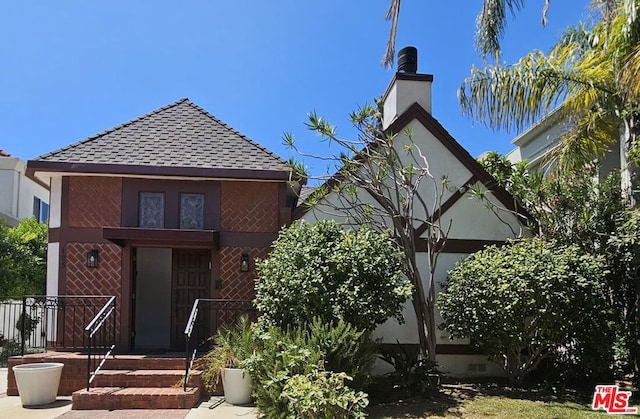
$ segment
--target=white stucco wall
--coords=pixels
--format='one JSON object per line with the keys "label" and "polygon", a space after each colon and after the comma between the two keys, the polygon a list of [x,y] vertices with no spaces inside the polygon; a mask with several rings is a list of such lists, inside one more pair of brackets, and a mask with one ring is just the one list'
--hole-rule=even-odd
{"label": "white stucco wall", "polygon": [[384,117],[382,126],[387,127],[410,106],[414,103],[420,104],[427,112],[432,113],[432,108],[431,91],[432,87],[430,82],[414,80],[397,80],[396,84],[391,87],[384,103],[383,112]]}
{"label": "white stucco wall", "polygon": [[443,226],[452,225],[447,238],[454,239],[491,240],[504,240],[508,238],[515,238],[522,235],[527,235],[526,231],[519,221],[518,216],[509,210],[489,191],[482,184],[475,184],[485,193],[484,201],[469,192],[455,203],[440,219]]}
{"label": "white stucco wall", "polygon": [[47,252],[47,268],[46,291],[46,295],[54,296],[58,295],[58,276],[59,272],[60,252],[60,243],[48,243]]}
{"label": "white stucco wall", "polygon": [[50,192],[50,205],[49,228],[59,228],[61,225],[61,213],[62,191],[62,176],[51,177]]}

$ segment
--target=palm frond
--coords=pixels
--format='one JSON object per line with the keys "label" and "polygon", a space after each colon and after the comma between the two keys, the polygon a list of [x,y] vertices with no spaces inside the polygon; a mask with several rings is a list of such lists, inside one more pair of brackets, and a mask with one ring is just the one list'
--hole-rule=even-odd
{"label": "palm frond", "polygon": [[482,9],[476,20],[476,47],[483,57],[497,53],[500,49],[500,41],[505,32],[507,21],[507,11],[511,12],[512,15],[524,7],[524,0],[484,0]]}
{"label": "palm frond", "polygon": [[592,162],[597,159],[602,159],[619,137],[621,120],[613,113],[605,110],[585,112],[582,117],[578,119],[574,127],[570,132],[563,136],[560,145],[553,151],[553,156],[558,163],[557,167],[561,170],[574,170]]}
{"label": "palm frond", "polygon": [[400,0],[391,0],[390,6],[385,15],[385,20],[391,21],[391,26],[389,36],[386,47],[385,53],[382,60],[382,65],[386,68],[390,68],[393,66],[395,55],[395,45],[397,30],[398,21],[400,10]]}
{"label": "palm frond", "polygon": [[513,130],[519,131],[534,123],[569,97],[593,89],[597,90],[605,88],[586,79],[574,69],[576,43],[555,48],[548,57],[538,50],[530,53],[513,66],[497,65],[486,65],[484,69],[472,68],[472,75],[465,80],[460,87],[458,93],[463,113],[469,115],[474,121],[483,123],[494,129],[503,129],[509,132]]}

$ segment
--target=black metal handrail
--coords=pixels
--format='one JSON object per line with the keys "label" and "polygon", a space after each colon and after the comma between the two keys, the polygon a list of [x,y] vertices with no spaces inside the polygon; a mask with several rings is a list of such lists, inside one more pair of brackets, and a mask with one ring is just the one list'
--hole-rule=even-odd
{"label": "black metal handrail", "polygon": [[[183,385],[184,391],[186,391],[192,367],[198,352],[203,349],[207,349],[211,343],[211,339],[221,325],[234,323],[242,314],[249,313],[255,314],[256,310],[253,306],[251,301],[245,300],[209,299],[196,299],[193,304],[189,318],[187,321],[184,332],[185,340],[185,373]],[[209,317],[198,316],[201,311],[208,311]],[[192,350],[190,348],[190,342],[197,341]]]}
{"label": "black metal handrail", "polygon": [[[115,319],[116,313],[116,297],[112,295],[101,309],[89,323],[84,330],[88,342],[87,355],[87,391],[90,391],[90,386],[100,370],[110,355],[112,355],[115,348],[116,338],[116,323]],[[93,351],[100,346],[104,349],[102,352]]]}

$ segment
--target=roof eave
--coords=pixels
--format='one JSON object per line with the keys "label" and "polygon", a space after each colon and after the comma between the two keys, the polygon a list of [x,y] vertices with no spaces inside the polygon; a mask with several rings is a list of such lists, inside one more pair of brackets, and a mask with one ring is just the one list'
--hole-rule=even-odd
{"label": "roof eave", "polygon": [[156,166],[136,165],[127,165],[92,163],[57,162],[37,160],[28,160],[27,165],[27,172],[30,177],[35,177],[36,172],[77,173],[98,174],[155,176],[207,178],[224,178],[258,180],[273,180],[277,181],[288,180],[290,175],[290,170],[233,169],[233,168]]}

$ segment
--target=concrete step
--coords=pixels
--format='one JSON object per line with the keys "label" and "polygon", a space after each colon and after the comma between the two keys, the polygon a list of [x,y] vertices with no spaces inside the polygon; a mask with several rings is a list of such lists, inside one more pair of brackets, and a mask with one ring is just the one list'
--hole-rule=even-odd
{"label": "concrete step", "polygon": [[[122,370],[108,369],[100,371],[94,381],[96,386],[105,387],[172,387],[179,386],[184,376],[184,370],[154,370],[148,369]],[[197,370],[192,370],[190,374],[190,386],[197,387],[201,387],[201,372]]]}
{"label": "concrete step", "polygon": [[200,398],[200,389],[196,387],[189,387],[186,392],[180,387],[164,387],[160,388],[140,387],[96,387],[87,392],[86,389],[73,392],[72,397],[72,410],[110,410],[133,409],[189,409],[195,406]]}

